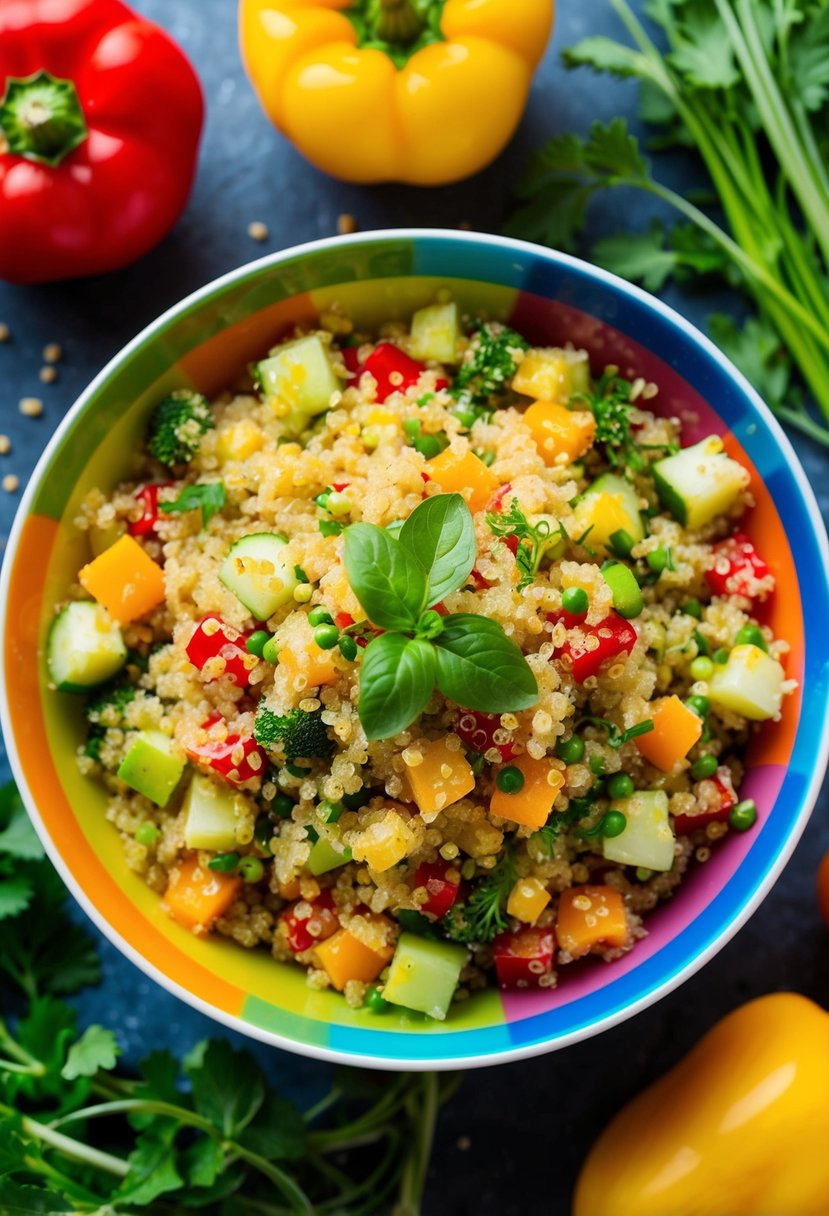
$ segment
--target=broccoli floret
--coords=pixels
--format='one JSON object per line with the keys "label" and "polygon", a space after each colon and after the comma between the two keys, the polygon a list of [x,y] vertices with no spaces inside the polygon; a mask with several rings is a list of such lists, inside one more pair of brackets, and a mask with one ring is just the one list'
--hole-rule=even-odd
{"label": "broccoli floret", "polygon": [[298,758],[307,759],[315,758],[328,759],[333,749],[333,745],[321,716],[321,711],[307,712],[300,709],[291,710],[288,714],[280,716],[267,709],[260,709],[255,720],[254,736],[258,744],[268,751],[283,750],[288,761]]}
{"label": "broccoli floret", "polygon": [[523,337],[511,328],[496,322],[487,322],[480,325],[473,337],[464,360],[457,373],[453,387],[456,394],[475,403],[489,402],[493,397],[504,392],[515,374],[519,361],[515,354],[529,350],[529,345]]}
{"label": "broccoli floret", "polygon": [[125,725],[124,712],[128,704],[133,701],[136,694],[135,685],[119,680],[107,686],[86,701],[84,712],[89,728],[84,754],[100,764],[102,745],[108,728],[120,728]]}
{"label": "broccoli floret", "polygon": [[215,426],[209,403],[204,396],[189,390],[179,390],[164,399],[155,407],[149,425],[148,446],[152,455],[163,464],[171,466],[189,462],[198,449],[202,436]]}

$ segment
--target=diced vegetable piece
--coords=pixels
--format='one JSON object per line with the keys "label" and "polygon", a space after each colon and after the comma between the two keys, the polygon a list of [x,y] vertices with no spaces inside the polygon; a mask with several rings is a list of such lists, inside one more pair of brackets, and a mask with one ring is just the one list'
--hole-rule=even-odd
{"label": "diced vegetable piece", "polygon": [[721,666],[716,666],[708,687],[708,697],[711,705],[734,712],[752,720],[763,720],[775,717],[779,713],[784,693],[785,672],[780,663],[757,646],[748,643],[734,647],[730,652],[727,662]]}
{"label": "diced vegetable piece", "polygon": [[514,933],[504,932],[496,936],[492,944],[495,968],[499,986],[503,989],[521,989],[541,986],[541,981],[552,976],[555,947],[555,935],[552,928],[539,929],[526,927]]}
{"label": "diced vegetable piece", "polygon": [[731,785],[731,774],[727,767],[722,766],[717,771],[716,775],[708,779],[709,783],[715,787],[718,797],[716,804],[696,815],[679,814],[674,816],[674,830],[677,835],[686,835],[712,822],[723,822],[728,820],[731,809],[737,804],[737,798]]}
{"label": "diced vegetable piece", "polygon": [[475,787],[475,775],[462,750],[451,750],[446,739],[442,738],[421,747],[422,763],[406,770],[414,800],[422,814],[433,815],[461,799]]}
{"label": "diced vegetable piece", "polygon": [[507,910],[508,914],[530,925],[535,923],[550,901],[551,896],[542,883],[535,877],[520,878],[515,884],[510,893],[507,904]]}
{"label": "diced vegetable piece", "polygon": [[176,865],[163,898],[163,905],[171,916],[180,924],[198,934],[206,933],[217,918],[225,914],[233,903],[242,884],[241,878],[201,867],[197,856],[193,856]]}
{"label": "diced vegetable piece", "polygon": [[343,845],[340,839],[339,829],[332,824],[326,827],[325,831],[313,844],[308,861],[308,868],[311,874],[318,876],[340,867],[352,860],[352,854],[351,849]]}
{"label": "diced vegetable piece", "polygon": [[668,871],[673,867],[675,839],[668,816],[668,797],[664,790],[638,791],[629,797],[615,800],[612,806],[626,817],[626,828],[617,836],[603,838],[603,855],[607,860],[660,872]]}
{"label": "diced vegetable piece", "polygon": [[[605,662],[630,654],[636,643],[638,635],[634,626],[614,612],[595,625],[587,626],[582,618],[564,612],[550,615],[550,620],[563,622],[568,630],[577,628],[579,633],[574,640],[569,640],[555,650],[552,657],[560,662],[565,669],[570,670],[576,682],[582,684],[589,676],[598,674]],[[593,649],[588,649],[587,642],[590,638],[598,639],[598,645]]]}
{"label": "diced vegetable piece", "polygon": [[469,957],[469,953],[464,947],[431,940],[413,933],[403,933],[399,940],[382,993],[384,999],[390,1003],[423,1013],[437,1020],[444,1020],[457,987],[461,972]]}
{"label": "diced vegetable piece", "polygon": [[653,463],[652,474],[660,500],[679,522],[691,529],[698,529],[715,517],[726,512],[749,481],[748,472],[724,453],[722,441],[718,436],[709,436],[698,443]]}
{"label": "diced vegetable piece", "polygon": [[208,777],[197,773],[193,777],[183,803],[185,844],[188,849],[204,849],[219,852],[226,852],[235,848],[237,843],[236,828],[239,818],[238,796],[228,789],[220,786]]}
{"label": "diced vegetable piece", "polygon": [[435,481],[445,493],[455,492],[462,493],[467,489],[471,491],[467,499],[470,509],[474,512],[480,511],[487,505],[498,485],[498,480],[492,472],[471,450],[460,456],[450,447],[426,463],[426,468],[431,480]]}
{"label": "diced vegetable piece", "polygon": [[[257,663],[257,658],[246,650],[244,644],[247,635],[236,630],[215,614],[209,614],[198,623],[186,647],[186,652],[191,662],[203,673],[206,665],[211,663],[206,678],[207,682],[226,676],[232,682],[243,688],[248,687],[251,672]],[[224,661],[224,670],[218,670],[217,658]]]}
{"label": "diced vegetable piece", "polygon": [[536,760],[523,753],[512,760],[511,764],[520,771],[524,779],[523,787],[517,793],[505,793],[495,785],[490,804],[490,813],[537,830],[546,823],[556,797],[565,780],[563,773],[546,759]]}
{"label": "diced vegetable piece", "polygon": [[[334,988],[341,992],[349,980],[371,983],[376,980],[394,954],[394,947],[389,945],[370,945],[347,929],[340,929],[325,941],[318,945],[315,952],[319,963],[326,972]],[[381,938],[380,928],[389,924],[386,918],[379,916],[366,916],[365,919],[378,929],[378,943]]]}
{"label": "diced vegetable piece", "polygon": [[566,402],[574,393],[587,392],[590,386],[590,370],[586,352],[559,348],[539,348],[528,351],[520,364],[512,383],[514,391],[541,400],[552,402]]}
{"label": "diced vegetable piece", "polygon": [[639,506],[639,497],[633,486],[623,478],[615,474],[607,473],[598,478],[584,493],[576,507],[576,521],[573,532],[577,538],[586,534],[585,543],[593,549],[611,549],[611,536],[618,531],[626,531],[635,543],[642,540],[645,534]]}
{"label": "diced vegetable piece", "polygon": [[337,680],[338,674],[334,659],[334,652],[321,649],[315,642],[312,629],[308,626],[301,645],[296,643],[296,638],[292,637],[292,644],[279,650],[279,666],[292,688],[297,677],[301,676],[306,680],[305,690],[333,683]]}
{"label": "diced vegetable piece", "polygon": [[85,590],[105,608],[118,623],[130,622],[146,614],[161,603],[165,596],[164,572],[148,555],[136,540],[125,534],[113,545],[80,570],[78,578]]}
{"label": "diced vegetable piece", "polygon": [[[188,747],[187,754],[192,761],[217,773],[232,785],[241,785],[249,781],[263,776],[268,758],[252,736],[243,737],[235,733],[206,738],[203,743],[195,743]],[[202,724],[203,729],[208,730],[221,720],[221,715],[215,713]]]}
{"label": "diced vegetable piece", "polygon": [[630,935],[622,895],[614,887],[586,885],[565,890],[560,897],[557,917],[556,932],[560,949],[575,958],[612,948],[621,948],[628,944]]}
{"label": "diced vegetable piece", "polygon": [[288,558],[287,543],[282,537],[272,533],[254,533],[243,537],[232,546],[219,572],[219,579],[240,601],[256,620],[266,621],[281,607],[292,601],[294,589],[300,584],[295,572],[295,563]]}
{"label": "diced vegetable piece", "polygon": [[632,570],[621,563],[606,564],[602,571],[602,575],[606,583],[610,587],[613,597],[613,607],[618,614],[626,619],[630,619],[640,615],[644,607],[644,602],[640,586]]}
{"label": "diced vegetable piece", "polygon": [[452,867],[443,861],[429,863],[423,862],[418,868],[414,877],[414,889],[425,888],[428,898],[420,907],[420,911],[440,919],[453,907],[458,898],[461,888],[459,880],[454,881],[448,876]]}
{"label": "diced vegetable piece", "polygon": [[500,715],[463,709],[454,726],[454,730],[466,747],[475,752],[484,755],[493,748],[499,752],[503,761],[510,760],[515,752],[511,741],[495,743],[495,733],[507,734],[500,722]]}
{"label": "diced vegetable piece", "polygon": [[46,646],[47,665],[50,679],[60,692],[84,692],[109,680],[125,665],[127,650],[119,626],[99,604],[91,601],[74,601],[60,611],[51,624]]}
{"label": "diced vegetable piece", "polygon": [[272,351],[270,357],[257,365],[257,372],[266,399],[277,416],[284,418],[292,429],[299,432],[307,426],[309,418],[328,410],[333,393],[341,390],[341,383],[335,373],[327,348],[318,336],[310,335],[286,343]]}
{"label": "diced vegetable piece", "polygon": [[[393,343],[381,342],[372,352],[364,363],[362,371],[370,374],[376,383],[376,399],[382,405],[393,392],[404,392],[409,388],[417,384],[421,376],[427,369],[424,364],[409,356]],[[448,382],[443,378],[438,378],[435,382],[435,388],[446,387]]]}
{"label": "diced vegetable piece", "polygon": [[706,572],[705,577],[713,593],[720,596],[739,595],[752,600],[764,600],[772,588],[769,569],[766,563],[757,552],[752,542],[743,533],[737,533],[713,546],[714,565]]}
{"label": "diced vegetable piece", "polygon": [[173,484],[165,481],[165,483],[154,483],[146,485],[136,492],[135,499],[142,505],[142,513],[140,517],[128,524],[128,532],[132,536],[154,535],[159,518],[158,498],[160,490]]}
{"label": "diced vegetable piece", "polygon": [[576,460],[592,446],[595,436],[596,426],[593,414],[585,410],[570,410],[565,406],[548,401],[537,401],[524,413],[524,421],[530,430],[540,455],[547,465],[558,465],[560,456],[566,457],[564,463]]}
{"label": "diced vegetable piece", "polygon": [[458,359],[458,345],[460,334],[460,327],[457,303],[452,302],[443,304],[437,304],[421,309],[414,313],[411,324],[410,352],[415,359],[443,363],[455,363]]}
{"label": "diced vegetable piece", "polygon": [[185,767],[185,762],[174,755],[172,740],[160,731],[146,730],[138,733],[129,747],[117,772],[117,776],[132,788],[160,806],[165,806],[177,786]]}
{"label": "diced vegetable piece", "polygon": [[404,858],[414,843],[414,836],[405,818],[393,809],[389,809],[384,819],[372,823],[361,832],[359,843],[352,845],[353,859],[358,862],[364,862],[373,870],[380,872],[388,870]]}
{"label": "diced vegetable piece", "polygon": [[294,954],[303,953],[319,942],[325,941],[335,933],[340,926],[336,908],[331,891],[325,889],[313,900],[309,901],[300,899],[280,915],[279,922],[282,927],[288,947]]}
{"label": "diced vegetable piece", "polygon": [[682,702],[675,694],[660,701],[652,711],[653,731],[636,737],[635,742],[641,754],[654,766],[665,772],[670,772],[679,761],[685,757],[701,736],[703,729],[703,722],[699,715]]}
{"label": "diced vegetable piece", "polygon": [[263,446],[265,437],[263,432],[251,418],[243,418],[229,426],[224,427],[217,432],[216,443],[217,454],[222,461],[240,461],[246,459]]}

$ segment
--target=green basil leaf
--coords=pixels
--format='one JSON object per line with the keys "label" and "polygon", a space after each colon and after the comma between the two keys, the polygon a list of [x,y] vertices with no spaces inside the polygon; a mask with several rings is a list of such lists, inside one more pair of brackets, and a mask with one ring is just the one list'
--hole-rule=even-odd
{"label": "green basil leaf", "polygon": [[413,632],[425,603],[427,590],[426,577],[420,565],[411,554],[383,529],[370,524],[356,523],[346,529],[344,556],[346,572],[351,587],[372,623],[382,629]]}
{"label": "green basil leaf", "polygon": [[501,626],[488,618],[472,614],[451,614],[444,618],[444,630],[434,642],[437,660],[437,686],[443,694],[465,708],[490,713],[501,713],[525,709],[535,704],[538,694],[536,680],[520,649],[505,634]]}
{"label": "green basil leaf", "polygon": [[458,493],[436,495],[420,504],[405,521],[399,534],[399,541],[415,558],[423,569],[428,581],[427,606],[431,606],[464,584],[474,564],[478,552],[472,516],[467,505]]}
{"label": "green basil leaf", "polygon": [[389,738],[404,730],[424,708],[434,690],[436,658],[433,646],[426,641],[406,638],[399,634],[387,633],[376,637],[365,650],[361,666],[359,716],[368,739]]}

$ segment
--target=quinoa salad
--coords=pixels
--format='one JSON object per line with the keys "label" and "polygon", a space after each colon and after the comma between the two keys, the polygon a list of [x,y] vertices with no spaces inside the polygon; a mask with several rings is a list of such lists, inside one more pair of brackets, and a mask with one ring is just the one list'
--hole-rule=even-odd
{"label": "quinoa salad", "polygon": [[464,316],[449,296],[369,335],[334,307],[312,332],[297,332],[264,355],[245,380],[212,402],[184,388],[156,404],[131,481],[87,496],[76,524],[89,540],[90,557],[55,613],[46,652],[51,686],[73,697],[87,730],[77,763],[108,791],[107,818],[121,837],[126,861],[186,931],[220,935],[306,969],[308,983],[380,1016],[393,1005],[438,1020],[479,989],[553,988],[587,955],[613,963],[647,933],[647,917],[729,833],[752,830],[758,808],[740,795],[745,747],[761,721],[777,718],[794,682],[785,677],[786,644],[760,622],[775,577],[742,528],[752,506],[748,474],[714,435],[685,447],[678,421],[651,413],[657,389],[627,369],[595,367],[574,347],[535,347],[502,323]]}

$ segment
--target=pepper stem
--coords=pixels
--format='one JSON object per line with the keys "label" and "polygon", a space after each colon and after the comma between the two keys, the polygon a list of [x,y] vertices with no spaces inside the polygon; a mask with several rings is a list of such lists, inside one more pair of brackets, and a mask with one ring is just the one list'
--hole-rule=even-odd
{"label": "pepper stem", "polygon": [[378,0],[371,21],[372,30],[376,38],[389,43],[405,45],[416,41],[425,28],[426,22],[412,0]]}
{"label": "pepper stem", "polygon": [[57,79],[44,70],[26,78],[9,77],[6,82],[6,89],[0,105],[0,131],[8,152],[54,167],[88,137],[88,130],[76,89],[72,81]]}

